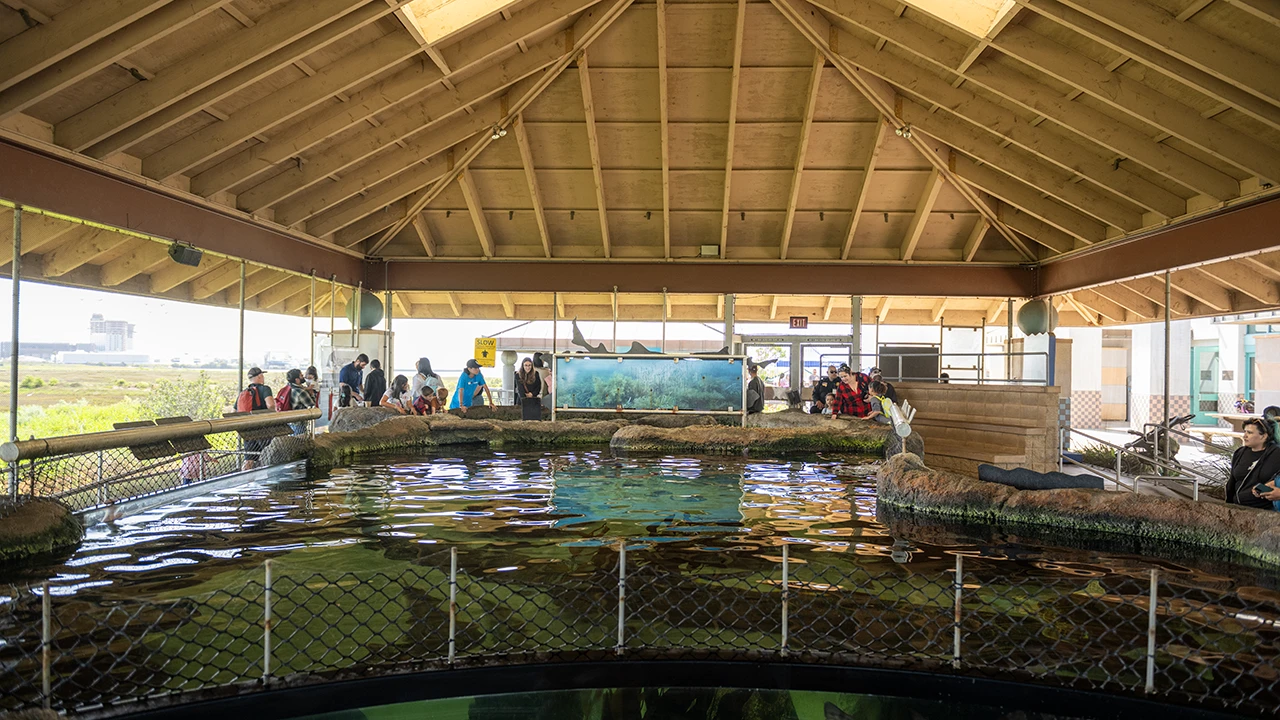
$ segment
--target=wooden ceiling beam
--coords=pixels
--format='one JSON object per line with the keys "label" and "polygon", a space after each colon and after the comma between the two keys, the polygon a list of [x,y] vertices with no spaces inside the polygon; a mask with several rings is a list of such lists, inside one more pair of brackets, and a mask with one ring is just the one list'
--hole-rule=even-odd
{"label": "wooden ceiling beam", "polygon": [[[290,3],[263,16],[255,26],[239,31],[229,38],[215,40],[145,82],[139,82],[54,125],[55,143],[79,152],[91,149],[95,157],[102,157],[151,135],[271,72],[392,11],[386,5],[362,5],[354,0],[318,0]],[[178,111],[165,113],[164,122],[149,122],[143,128],[134,126],[171,107]]]}
{"label": "wooden ceiling beam", "polygon": [[531,199],[531,206],[533,210],[543,249],[543,253],[546,258],[552,258],[552,249],[541,198],[541,192],[529,142],[524,124],[523,115],[518,115],[513,124],[512,131],[515,136],[521,160],[522,169]]}
{"label": "wooden ceiling beam", "polygon": [[165,262],[171,262],[168,253],[168,245],[148,240],[136,239],[133,248],[120,257],[105,263],[102,267],[100,274],[101,285],[105,287],[115,287],[141,274],[145,274]]}
{"label": "wooden ceiling beam", "polygon": [[928,108],[905,98],[901,105],[901,119],[955,148],[992,166],[1075,209],[1126,232],[1140,229],[1143,225],[1142,211],[1127,202],[1094,189],[1091,183],[1072,183],[1074,173],[1060,170],[1016,148],[1002,147],[995,137],[946,113],[930,113]]}
{"label": "wooden ceiling beam", "polygon": [[841,254],[841,259],[848,260],[853,247],[859,221],[865,208],[867,199],[872,188],[871,179],[879,154],[884,135],[888,124],[881,120],[877,122],[871,145],[862,165],[863,172],[853,204],[849,226],[845,238]]}
{"label": "wooden ceiling beam", "polygon": [[396,293],[392,292],[392,302],[394,307],[398,308],[400,317],[413,317],[412,306],[406,304],[403,297],[403,293]]}
{"label": "wooden ceiling beam", "polygon": [[1174,80],[1183,83],[1276,129],[1280,129],[1280,109],[1253,94],[1228,83],[1193,65],[1155,48],[1125,32],[1076,10],[1057,0],[1023,0],[1023,6],[1057,22],[1114,51],[1135,59]]}
{"label": "wooden ceiling beam", "polygon": [[893,298],[891,297],[884,297],[881,302],[876,315],[877,321],[880,323],[884,323],[892,306]]}
{"label": "wooden ceiling beam", "polygon": [[[1088,133],[1082,133],[1084,143],[1025,121],[1015,113],[914,64],[901,62],[892,56],[876,52],[873,44],[850,37],[840,45],[841,53],[864,69],[899,87],[905,88],[982,130],[1009,141],[1069,171],[1079,174],[1102,187],[1167,217],[1178,217],[1186,213],[1186,203],[1182,198],[1114,164],[1094,143]],[[839,0],[839,7],[852,14],[839,15],[842,20],[871,31],[883,33],[901,47],[951,73],[948,59],[954,54],[948,49],[955,43],[907,18],[895,18],[891,12],[865,0]],[[1134,131],[1135,143],[1157,144]],[[1023,76],[1029,86],[1049,92],[1047,87],[1035,83]],[[907,47],[902,44],[917,38],[922,44]],[[1026,105],[1026,98],[1014,97],[1013,102]],[[815,0],[826,8],[832,0]],[[972,80],[967,74],[960,79]]]}
{"label": "wooden ceiling beam", "polygon": [[[37,253],[43,249],[63,240],[71,233],[85,227],[78,223],[74,223],[38,213],[24,212],[22,219],[22,254]],[[2,248],[4,263],[12,262],[13,224],[11,210],[4,213],[6,219],[0,223],[0,248]]]}
{"label": "wooden ceiling beam", "polygon": [[1081,241],[1051,225],[1003,201],[997,201],[996,208],[997,214],[1005,224],[1056,254],[1066,253],[1083,244]]}
{"label": "wooden ceiling beam", "polygon": [[510,319],[515,317],[515,306],[510,293],[499,293],[499,296],[504,312],[506,318]]}
{"label": "wooden ceiling beam", "polygon": [[670,193],[669,122],[667,56],[666,0],[656,0],[656,14],[658,69],[658,98],[660,129],[660,146],[662,173],[662,211],[664,258],[671,258]]}
{"label": "wooden ceiling beam", "polygon": [[941,173],[936,168],[931,171],[925,184],[925,188],[918,202],[914,214],[901,244],[900,257],[904,262],[911,261],[940,191],[944,183]]}
{"label": "wooden ceiling beam", "polygon": [[1122,285],[1115,284],[1092,288],[1092,291],[1140,318],[1144,320],[1154,320],[1163,316],[1163,311],[1162,307],[1138,293]]}
{"label": "wooden ceiling beam", "polygon": [[[929,73],[914,72],[910,63],[899,62],[889,55],[863,51],[876,46],[841,35],[841,51],[862,68],[925,97],[981,127],[990,128],[1054,162],[1112,188],[1171,218],[1186,213],[1181,200],[1116,166],[1106,169],[1113,161],[1097,157],[1091,149],[1081,156],[1082,147],[1055,133],[1040,130],[970,92]],[[1075,134],[1083,142],[1100,144],[1121,157],[1137,162],[1177,182],[1224,201],[1239,195],[1239,183],[1233,178],[1095,110],[1065,98],[1055,90],[1003,65],[979,60],[961,76],[966,82],[973,82],[1015,104],[1044,115]],[[851,24],[878,35],[948,73],[955,73],[954,57],[964,49],[958,43],[927,28],[908,17],[900,17],[869,0],[811,0],[816,4]],[[1076,155],[1063,154],[1076,148]]]}
{"label": "wooden ceiling beam", "polygon": [[[193,300],[204,300],[234,285],[238,284],[240,276],[240,264],[236,262],[230,262],[222,265],[216,269],[207,273],[191,283],[191,296]],[[254,274],[265,269],[260,266],[249,264],[246,268],[246,281]]]}
{"label": "wooden ceiling beam", "polygon": [[1041,197],[1038,191],[1016,179],[985,166],[980,166],[966,158],[956,158],[955,163],[955,172],[958,177],[1088,244],[1098,243],[1106,239],[1106,229],[1104,225],[1048,198]]}
{"label": "wooden ceiling beam", "polygon": [[142,166],[143,174],[154,179],[163,180],[189,169],[236,145],[297,116],[412,56],[418,51],[418,46],[412,39],[401,33],[391,33],[325,66],[312,75],[306,76],[239,109],[223,120],[217,121],[145,157]]}
{"label": "wooden ceiling beam", "polygon": [[949,298],[942,298],[937,301],[931,311],[931,323],[938,323],[942,318],[945,312],[949,302]]}
{"label": "wooden ceiling beam", "polygon": [[[289,298],[301,293],[309,294],[310,286],[310,278],[287,275],[281,281],[277,282],[268,289],[258,294],[258,310],[266,310],[272,308],[284,302]],[[254,277],[261,277],[261,273]]]}
{"label": "wooden ceiling beam", "polygon": [[[54,95],[112,64],[214,12],[230,0],[191,0],[187,2],[172,2],[148,14],[106,37],[10,86],[0,94],[0,118],[8,117]],[[100,7],[108,7],[108,3],[89,3]]]}
{"label": "wooden ceiling beam", "polygon": [[458,293],[452,292],[446,293],[449,304],[455,317],[462,317],[462,304],[458,294]]}
{"label": "wooden ceiling beam", "polygon": [[[1120,284],[1154,303],[1163,310],[1165,303],[1165,288],[1162,274],[1158,277],[1147,277],[1128,280]],[[1169,301],[1171,314],[1187,316],[1201,314],[1203,308],[1198,306],[1198,302],[1175,288],[1171,288]]]}
{"label": "wooden ceiling beam", "polygon": [[[319,237],[338,231],[372,214],[393,207],[392,217],[384,216],[377,224],[383,229],[393,225],[398,217],[407,212],[407,206],[399,201],[411,197],[418,198],[425,197],[423,190],[429,186],[437,187],[450,168],[450,154],[470,146],[461,144],[452,150],[439,153],[384,182],[378,183],[367,189],[365,194],[333,206],[308,220],[305,226],[308,232]],[[370,254],[377,251],[371,247]]]}
{"label": "wooden ceiling beam", "polygon": [[1227,261],[1199,266],[1199,270],[1224,286],[1252,298],[1265,305],[1271,306],[1280,305],[1280,291],[1274,279],[1260,273],[1247,264],[1237,261]]}
{"label": "wooden ceiling beam", "polygon": [[1231,293],[1208,276],[1193,269],[1188,269],[1171,273],[1171,282],[1172,286],[1210,308],[1216,312],[1224,313],[1234,311],[1235,303]]}
{"label": "wooden ceiling beam", "polygon": [[990,228],[990,223],[984,218],[979,217],[973,229],[967,239],[962,251],[962,259],[966,262],[972,261],[980,247],[982,241]]}
{"label": "wooden ceiling beam", "polygon": [[1217,121],[1204,117],[1195,109],[1125,75],[1111,72],[1105,67],[1080,53],[1020,26],[1006,29],[993,43],[993,47],[1043,73],[1085,92],[1093,99],[1152,125],[1234,166],[1272,181],[1280,181],[1280,150]]}
{"label": "wooden ceiling beam", "polygon": [[219,267],[227,263],[235,264],[238,268],[239,262],[204,254],[198,266],[194,267],[172,263],[163,267],[159,270],[151,273],[149,277],[149,285],[150,293],[154,295],[161,295],[170,291],[179,286]]}
{"label": "wooden ceiling beam", "polygon": [[1128,313],[1122,306],[1092,290],[1077,290],[1070,295],[1075,302],[1116,323],[1123,324],[1128,322]]}
{"label": "wooden ceiling beam", "polygon": [[245,296],[246,300],[254,298],[276,287],[290,278],[291,276],[285,273],[269,269],[254,274],[250,277],[246,268]]}
{"label": "wooden ceiling beam", "polygon": [[432,233],[423,214],[419,213],[413,219],[411,225],[427,257],[435,257],[437,253],[437,247],[436,242]]}
{"label": "wooden ceiling beam", "polygon": [[[565,33],[565,45],[570,46],[566,53],[539,76],[530,86],[509,90],[507,98],[516,97],[506,105],[506,118],[512,118],[519,114],[556,80],[568,65],[580,54],[606,29],[629,8],[633,0],[617,0],[611,5],[596,7],[582,13],[575,22]],[[444,182],[436,185],[408,208],[409,215],[397,220],[371,247],[370,252],[377,252],[389,242],[405,225],[413,213],[419,212],[430,203],[492,142],[492,136],[483,136],[464,153],[445,177]]]}
{"label": "wooden ceiling beam", "polygon": [[[897,91],[883,80],[869,74],[832,48],[832,41],[839,45],[856,42],[855,38],[834,26],[823,16],[813,10],[806,0],[769,0],[799,32],[828,57],[841,73],[876,109],[883,116],[899,127],[902,123],[896,117],[895,107],[898,99]],[[953,156],[950,148],[928,141],[916,134],[906,138],[934,168],[938,170],[973,207],[988,220],[1019,254],[1028,260],[1035,260],[1035,256],[1015,233],[999,221],[994,212],[979,195],[956,177],[949,164]]]}
{"label": "wooden ceiling beam", "polygon": [[727,258],[727,242],[728,236],[731,187],[735,150],[737,108],[740,82],[743,46],[745,35],[746,0],[738,0],[735,25],[733,59],[730,80],[730,89],[728,111],[726,152],[719,247],[719,257],[723,259]]}
{"label": "wooden ceiling beam", "polygon": [[131,241],[135,238],[110,231],[85,227],[69,240],[44,257],[41,269],[44,278],[60,277],[88,263],[97,257]]}
{"label": "wooden ceiling beam", "polygon": [[1256,18],[1280,28],[1280,7],[1270,0],[1226,0],[1227,3],[1239,9],[1252,15]]}
{"label": "wooden ceiling beam", "polygon": [[1094,326],[1101,326],[1100,315],[1094,311],[1090,310],[1079,303],[1072,294],[1064,295],[1068,303],[1087,324]]}
{"label": "wooden ceiling beam", "polygon": [[835,303],[835,296],[829,295],[825,301],[823,311],[823,317],[824,321],[829,320]]}
{"label": "wooden ceiling beam", "polygon": [[1214,34],[1197,25],[1180,21],[1168,12],[1140,0],[1060,0],[1065,4],[1140,40],[1152,48],[1177,58],[1219,79],[1270,103],[1280,103],[1280,65],[1247,50],[1242,46]]}
{"label": "wooden ceiling beam", "polygon": [[55,15],[50,22],[26,30],[0,44],[0,91],[5,90],[104,38],[144,16],[161,8],[170,0],[100,0],[96,2],[78,3]]}
{"label": "wooden ceiling beam", "polygon": [[825,55],[819,50],[815,49],[813,63],[809,80],[808,94],[803,116],[794,165],[779,254],[780,259],[786,260],[794,224],[795,214],[801,188],[802,176],[807,155],[809,140],[811,136],[815,110],[819,94],[822,75],[826,62]]}
{"label": "wooden ceiling beam", "polygon": [[593,180],[604,258],[611,258],[611,248],[607,206],[605,202],[604,182],[597,130],[594,104],[587,53],[584,51],[579,55],[577,63],[577,72],[579,80]]}
{"label": "wooden ceiling beam", "polygon": [[[301,121],[273,135],[267,142],[242,151],[192,178],[192,191],[206,197],[250,178],[358,124],[367,122],[378,113],[422,94],[433,95],[446,91],[441,81],[446,79],[433,67],[418,63],[379,83],[353,94],[347,102],[328,105],[310,114]],[[488,60],[528,35],[538,33],[600,0],[541,0],[527,9],[513,13],[512,19],[466,37],[441,49],[442,53],[456,73]]]}
{"label": "wooden ceiling beam", "polygon": [[473,177],[468,169],[463,171],[458,178],[458,183],[464,197],[465,202],[479,241],[483,255],[487,258],[494,256],[494,242],[480,199],[479,193],[475,185]]}
{"label": "wooden ceiling beam", "polygon": [[773,295],[770,302],[769,317],[770,320],[776,319],[777,314],[777,310],[779,302],[779,295]]}

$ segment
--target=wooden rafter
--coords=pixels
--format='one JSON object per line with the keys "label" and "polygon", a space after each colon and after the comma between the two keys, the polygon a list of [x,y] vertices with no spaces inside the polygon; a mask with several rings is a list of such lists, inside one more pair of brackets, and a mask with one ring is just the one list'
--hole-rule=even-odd
{"label": "wooden rafter", "polygon": [[1128,313],[1122,306],[1092,290],[1077,290],[1070,295],[1076,303],[1114,322],[1123,324],[1128,321]]}
{"label": "wooden rafter", "polygon": [[746,11],[746,0],[738,0],[734,36],[734,45],[728,111],[726,152],[719,246],[719,257],[723,259],[727,257],[727,247],[732,173],[734,161],[737,111]]}
{"label": "wooden rafter", "polygon": [[903,261],[911,261],[944,181],[940,171],[936,168],[931,171],[925,184],[925,188],[918,202],[911,221],[901,244],[900,257]]}
{"label": "wooden rafter", "polygon": [[1135,291],[1118,284],[1092,288],[1092,290],[1097,294],[1143,320],[1154,320],[1162,315],[1162,309],[1153,302]]}
{"label": "wooden rafter", "polygon": [[853,246],[859,221],[863,213],[872,185],[871,180],[879,154],[885,131],[888,126],[884,121],[877,121],[871,145],[862,165],[863,171],[853,203],[849,227],[847,231],[841,254],[841,259],[845,260],[849,259]]}
{"label": "wooden rafter", "polygon": [[1235,306],[1234,299],[1230,291],[1222,287],[1210,277],[1194,269],[1188,269],[1171,273],[1170,277],[1172,286],[1215,311],[1224,313],[1233,311]]}
{"label": "wooden rafter", "polygon": [[1074,296],[1069,294],[1065,296],[1068,302],[1075,310],[1078,315],[1089,325],[1098,326],[1101,324],[1099,314],[1084,307],[1076,300]]}
{"label": "wooden rafter", "polygon": [[781,240],[780,251],[780,259],[786,260],[794,224],[795,214],[801,188],[802,176],[808,150],[809,140],[811,136],[815,109],[819,95],[822,75],[827,60],[821,51],[815,49],[815,56],[810,75],[807,100],[804,110],[796,157],[792,174],[791,186]]}
{"label": "wooden rafter", "polygon": [[578,58],[577,69],[581,93],[594,188],[598,213],[604,258],[611,258],[611,248],[608,215],[605,199],[603,172],[596,126],[595,110],[587,54],[584,50]]}
{"label": "wooden rafter", "polygon": [[892,305],[893,298],[884,296],[877,311],[877,321],[883,324],[886,320]]}
{"label": "wooden rafter", "polygon": [[1252,15],[1258,19],[1280,28],[1280,9],[1271,0],[1224,0],[1233,6]]}
{"label": "wooden rafter", "polygon": [[423,214],[420,213],[414,217],[411,225],[427,257],[435,257],[437,253],[437,247],[435,239],[431,231]]}
{"label": "wooden rafter", "polygon": [[149,279],[149,287],[151,294],[159,295],[166,293],[175,288],[225,264],[230,263],[238,267],[239,263],[211,256],[206,254],[202,258],[198,266],[194,267],[170,263],[159,270],[150,274]]}
{"label": "wooden rafter", "polygon": [[522,115],[515,117],[512,130],[515,136],[520,156],[523,172],[530,196],[533,211],[543,249],[544,257],[552,258],[552,249],[541,197],[541,192],[535,166]]}
{"label": "wooden rafter", "polygon": [[510,293],[499,293],[499,296],[506,318],[510,319],[515,317],[515,306]]}
{"label": "wooden rafter", "polygon": [[769,312],[769,319],[771,320],[776,319],[779,300],[779,296],[774,294],[771,298]]}
{"label": "wooden rafter", "polygon": [[141,274],[147,273],[161,264],[169,261],[168,246],[164,244],[145,240],[138,240],[135,246],[120,257],[104,264],[100,272],[100,282],[105,287],[115,287]]}
{"label": "wooden rafter", "polygon": [[1088,244],[1098,243],[1106,239],[1106,228],[1104,224],[1081,214],[1052,199],[1041,197],[1037,189],[985,165],[980,165],[967,158],[957,158],[955,162],[955,174],[967,182],[1036,217],[1054,227]]}
{"label": "wooden rafter", "polygon": [[482,252],[485,257],[494,257],[494,242],[480,199],[474,180],[469,170],[464,170],[458,178],[459,187],[462,191],[472,222],[479,240]]}
{"label": "wooden rafter", "polygon": [[829,296],[825,300],[823,311],[823,320],[829,320],[835,303],[835,296]]}
{"label": "wooden rafter", "polygon": [[1235,261],[1227,261],[1200,266],[1199,270],[1223,286],[1232,289],[1265,305],[1273,306],[1280,305],[1280,291],[1274,279],[1258,272],[1248,265]]}
{"label": "wooden rafter", "polygon": [[[1137,278],[1126,281],[1122,284],[1142,296],[1150,300],[1163,309],[1165,302],[1165,285],[1162,277],[1152,277]],[[1171,314],[1187,316],[1196,314],[1200,314],[1201,308],[1196,300],[1186,295],[1176,288],[1171,287],[1169,303]]]}
{"label": "wooden rafter", "polygon": [[[240,268],[239,263],[225,263],[191,283],[191,295],[193,300],[203,300],[209,298],[238,283],[240,276]],[[246,279],[263,269],[259,266],[250,265],[246,269]]]}
{"label": "wooden rafter", "polygon": [[662,213],[664,257],[671,258],[670,197],[669,119],[667,57],[666,0],[656,0],[656,13],[658,68],[658,97],[660,132],[660,144],[662,175]]}
{"label": "wooden rafter", "polygon": [[931,311],[930,322],[936,324],[941,320],[946,310],[949,300],[948,298],[940,298],[935,304]]}
{"label": "wooden rafter", "polygon": [[448,302],[455,317],[462,317],[462,304],[460,298],[456,292],[446,292]]}
{"label": "wooden rafter", "polygon": [[[536,82],[519,94],[518,99],[508,105],[507,116],[511,117],[520,113],[550,85],[579,53],[587,48],[610,24],[624,13],[634,0],[615,0],[611,6],[594,8],[582,14],[566,34],[566,44],[573,46],[562,58],[545,70]],[[491,142],[490,136],[483,136],[457,160],[456,166],[445,176],[444,182],[436,186],[407,208],[408,215],[396,221],[370,249],[371,253],[377,252],[403,228],[412,214],[418,212],[435,198],[452,179],[457,177]]]}
{"label": "wooden rafter", "polygon": [[99,256],[119,246],[130,242],[132,238],[109,231],[84,227],[79,230],[52,252],[45,255],[41,267],[43,278],[54,278],[62,276],[82,266]]}
{"label": "wooden rafter", "polygon": [[975,224],[973,229],[967,239],[962,252],[962,259],[966,262],[972,261],[979,249],[982,241],[990,228],[990,223],[983,218],[980,217]]}

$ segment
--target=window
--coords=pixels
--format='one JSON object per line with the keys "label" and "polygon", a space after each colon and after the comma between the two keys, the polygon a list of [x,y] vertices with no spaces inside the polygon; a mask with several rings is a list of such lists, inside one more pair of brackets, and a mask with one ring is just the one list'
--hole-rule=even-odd
{"label": "window", "polygon": [[1004,22],[1017,7],[1015,0],[904,0],[905,4],[977,37],[985,37]]}

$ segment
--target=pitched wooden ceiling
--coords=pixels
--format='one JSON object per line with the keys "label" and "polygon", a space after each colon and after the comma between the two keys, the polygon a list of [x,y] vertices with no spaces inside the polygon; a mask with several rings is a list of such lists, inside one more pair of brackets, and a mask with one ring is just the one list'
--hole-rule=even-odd
{"label": "pitched wooden ceiling", "polygon": [[[1280,8],[1259,0],[1021,0],[978,37],[911,5],[885,0],[520,0],[477,4],[485,11],[457,27],[424,31],[419,7],[394,0],[0,0],[0,135],[32,147],[108,166],[328,243],[380,258],[681,260],[711,250],[726,261],[1024,264],[1119,240],[1276,192],[1280,169]],[[144,264],[158,251],[142,238],[112,247],[93,229],[66,234],[56,270]],[[1145,320],[1162,296],[1103,288],[1061,302],[1068,324]],[[1250,291],[1185,270],[1233,295],[1230,303],[1188,295],[1184,316],[1276,304],[1274,274],[1250,265]],[[164,292],[196,298],[217,266],[184,277]],[[401,303],[406,314],[460,311],[424,294]],[[111,286],[98,271],[80,273],[86,286]],[[511,300],[482,304],[514,317]],[[46,257],[57,246],[23,251]]]}

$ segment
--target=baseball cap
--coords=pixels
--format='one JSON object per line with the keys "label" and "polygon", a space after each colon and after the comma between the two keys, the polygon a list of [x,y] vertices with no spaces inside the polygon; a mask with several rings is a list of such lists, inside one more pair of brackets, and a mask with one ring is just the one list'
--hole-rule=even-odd
{"label": "baseball cap", "polygon": [[247,378],[251,379],[258,376],[263,374],[263,370],[261,368],[254,366],[249,369],[247,373]]}
{"label": "baseball cap", "polygon": [[474,359],[469,359],[466,363],[466,368],[471,369],[478,369],[482,366]]}

